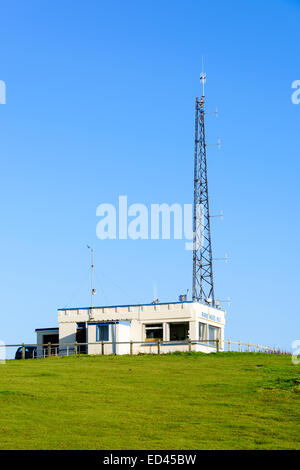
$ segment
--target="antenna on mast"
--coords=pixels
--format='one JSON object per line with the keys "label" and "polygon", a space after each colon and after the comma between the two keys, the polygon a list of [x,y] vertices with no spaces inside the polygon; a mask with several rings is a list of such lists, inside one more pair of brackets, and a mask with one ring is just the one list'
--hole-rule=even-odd
{"label": "antenna on mast", "polygon": [[94,249],[88,245],[87,244],[87,248],[91,251],[91,295],[90,312],[89,319],[93,319],[93,307],[94,309],[93,302],[93,297],[96,293],[96,291],[94,288]]}
{"label": "antenna on mast", "polygon": [[200,82],[202,82],[203,89],[203,93],[202,95],[204,98],[205,94],[205,89],[206,77],[206,73],[204,71],[204,60],[202,55],[202,71],[200,75]]}

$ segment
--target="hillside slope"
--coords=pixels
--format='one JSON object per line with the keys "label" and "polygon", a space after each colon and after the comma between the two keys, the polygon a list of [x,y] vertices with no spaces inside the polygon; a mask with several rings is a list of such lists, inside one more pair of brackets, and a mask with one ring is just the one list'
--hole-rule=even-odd
{"label": "hillside slope", "polygon": [[198,353],[154,356],[136,356],[72,357],[19,361],[7,361],[6,365],[1,365],[0,402],[0,449],[242,449],[299,449],[300,395],[300,366],[293,365],[290,356],[278,356],[259,353],[224,353],[205,355]]}

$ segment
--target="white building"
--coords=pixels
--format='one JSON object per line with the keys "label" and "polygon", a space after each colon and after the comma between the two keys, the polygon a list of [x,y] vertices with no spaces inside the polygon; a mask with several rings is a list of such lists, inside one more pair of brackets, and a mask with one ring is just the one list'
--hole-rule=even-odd
{"label": "white building", "polygon": [[[73,354],[77,343],[87,343],[86,346],[78,346],[77,352],[92,354],[114,354],[163,353],[178,351],[201,351],[207,353],[216,351],[218,340],[220,350],[224,349],[225,311],[202,304],[198,302],[185,301],[179,302],[117,306],[112,306],[88,308],[67,308],[58,310],[59,336],[59,354]],[[57,330],[38,329],[37,334],[37,344],[45,343],[44,338],[49,339],[49,334],[57,335]],[[41,356],[41,350],[37,355]]]}

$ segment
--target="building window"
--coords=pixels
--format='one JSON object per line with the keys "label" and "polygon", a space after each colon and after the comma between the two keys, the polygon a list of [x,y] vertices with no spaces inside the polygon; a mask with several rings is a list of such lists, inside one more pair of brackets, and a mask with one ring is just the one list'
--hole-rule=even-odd
{"label": "building window", "polygon": [[205,340],[207,339],[207,335],[206,331],[207,329],[207,325],[204,323],[199,323],[199,340]]}
{"label": "building window", "polygon": [[146,326],[145,324],[146,341],[158,341],[159,339],[162,340],[163,338],[163,325],[161,324],[147,324]]}
{"label": "building window", "polygon": [[215,341],[218,339],[220,339],[220,328],[213,326],[209,325],[208,330],[208,338],[210,341],[209,345],[216,347],[216,345]]}
{"label": "building window", "polygon": [[108,341],[109,339],[109,325],[107,324],[99,324],[101,325],[96,325],[96,341]]}
{"label": "building window", "polygon": [[189,337],[189,325],[188,321],[183,323],[170,323],[170,341],[184,341],[188,339]]}

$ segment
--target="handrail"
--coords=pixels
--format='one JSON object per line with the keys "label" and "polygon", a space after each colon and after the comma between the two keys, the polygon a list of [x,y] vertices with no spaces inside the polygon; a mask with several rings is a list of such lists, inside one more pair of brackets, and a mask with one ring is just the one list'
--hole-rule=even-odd
{"label": "handrail", "polygon": [[166,340],[149,341],[145,340],[141,341],[107,341],[85,342],[83,343],[75,342],[45,343],[33,343],[11,344],[6,344],[0,343],[0,347],[15,347],[19,348],[22,347],[22,358],[25,358],[25,347],[31,347],[42,348],[42,356],[51,355],[54,349],[56,355],[65,351],[74,353],[81,354],[84,348],[85,354],[88,349],[85,347],[94,346],[99,346],[101,349],[101,354],[105,354],[105,346],[113,346],[114,351],[112,352],[116,353],[115,347],[119,345],[129,345],[129,354],[133,354],[134,349],[134,345],[140,345],[140,348],[151,347],[157,348],[157,353],[164,352],[164,348],[170,346],[188,346],[188,351],[192,351],[192,345],[201,345],[215,348],[218,353],[220,350],[225,351],[225,345],[227,345],[227,351],[232,352],[232,346],[238,346],[238,352],[244,352],[241,347],[246,347],[248,352],[254,352],[250,349],[260,352],[283,354],[284,352],[276,348],[263,345],[225,339],[222,341],[218,339],[187,339],[183,340],[165,341]]}

